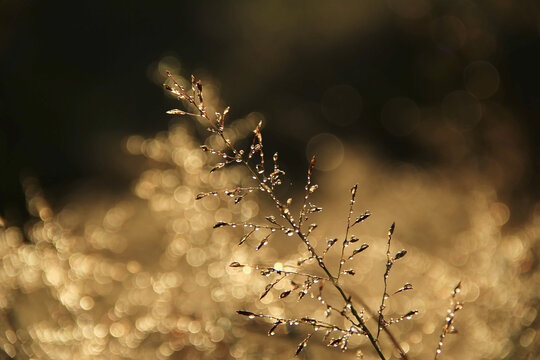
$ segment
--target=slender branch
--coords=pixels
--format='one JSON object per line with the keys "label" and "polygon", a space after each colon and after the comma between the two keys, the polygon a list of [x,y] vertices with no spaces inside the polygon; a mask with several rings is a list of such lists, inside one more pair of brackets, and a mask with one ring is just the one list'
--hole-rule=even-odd
{"label": "slender branch", "polygon": [[386,256],[387,258],[386,267],[383,279],[384,279],[384,289],[380,307],[378,313],[378,321],[377,340],[379,337],[381,328],[384,327],[384,321],[383,312],[385,308],[385,302],[389,296],[387,292],[387,282],[389,275],[390,270],[393,264],[393,261],[391,257],[390,250],[391,240],[393,232],[395,227],[395,223],[392,223],[388,231],[388,236]]}
{"label": "slender branch", "polygon": [[309,196],[316,190],[317,186],[318,185],[316,185],[312,187],[311,184],[311,177],[312,171],[316,163],[315,156],[313,156],[311,160],[310,165],[308,169],[308,173],[305,188],[305,192],[303,204],[299,214],[299,226],[301,227],[302,224],[305,216],[307,220],[306,212],[306,209]]}
{"label": "slender branch", "polygon": [[[404,360],[408,360],[408,356],[402,348],[397,340],[392,333],[388,327],[383,327],[382,329],[387,335],[390,340],[394,346],[399,352],[402,359]],[[353,291],[351,291],[355,299],[368,313],[370,317],[375,318],[378,316],[372,311],[361,297]]]}
{"label": "slender branch", "polygon": [[456,300],[457,294],[461,293],[461,280],[455,287],[452,292],[451,297],[451,305],[447,312],[448,312],[447,316],[445,320],[442,332],[440,336],[437,348],[435,353],[434,360],[437,360],[438,356],[441,354],[445,339],[448,334],[452,334],[457,332],[454,326],[454,322],[457,310],[458,311],[463,308],[463,304],[459,301]]}
{"label": "slender branch", "polygon": [[356,183],[351,189],[351,197],[348,216],[347,221],[347,225],[345,233],[345,237],[342,246],[340,259],[338,272],[337,277],[338,281],[341,274],[341,270],[343,265],[345,261],[344,257],[344,253],[345,249],[348,245],[348,236],[351,225],[351,218],[353,211],[357,189],[358,185]]}
{"label": "slender branch", "polygon": [[[180,99],[186,100],[191,104],[195,106],[199,112],[209,123],[215,131],[224,141],[226,145],[240,161],[251,174],[253,179],[257,181],[262,190],[267,193],[272,200],[282,216],[293,228],[300,239],[306,246],[312,257],[316,259],[319,266],[328,276],[331,280],[332,284],[338,291],[346,303],[350,303],[350,298],[338,283],[339,271],[337,277],[332,275],[324,263],[322,258],[317,255],[316,251],[310,243],[305,234],[301,231],[300,227],[294,220],[288,207],[282,204],[275,195],[272,187],[266,184],[267,180],[266,178],[261,179],[258,174],[247,161],[242,159],[243,152],[239,152],[224,135],[222,127],[217,126],[215,122],[210,119],[205,110],[202,98],[202,84],[198,88],[198,96],[200,104],[197,104],[193,96],[188,95],[183,86],[177,83],[173,76],[168,72],[167,74],[181,91],[178,95]],[[354,306],[351,304],[350,308],[351,312],[358,322],[357,326],[359,326],[366,335],[381,360],[386,360],[377,342]],[[355,194],[356,194],[356,185],[352,190],[352,196],[347,228],[342,253],[344,252],[345,243],[347,240]],[[197,89],[194,84],[193,89]],[[340,271],[342,265],[340,261]]]}

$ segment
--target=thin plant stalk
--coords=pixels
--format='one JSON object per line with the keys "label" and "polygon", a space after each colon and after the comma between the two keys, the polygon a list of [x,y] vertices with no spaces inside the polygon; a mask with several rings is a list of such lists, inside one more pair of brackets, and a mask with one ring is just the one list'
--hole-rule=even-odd
{"label": "thin plant stalk", "polygon": [[[295,221],[287,207],[281,203],[274,193],[273,189],[264,182],[250,164],[240,156],[241,154],[225,136],[223,130],[224,118],[220,126],[208,116],[202,97],[202,84],[196,82],[192,76],[193,89],[198,94],[198,105],[194,96],[190,96],[185,90],[173,77],[171,73],[167,72],[168,75],[180,91],[178,94],[179,98],[187,101],[197,109],[201,117],[205,118],[214,131],[220,136],[226,145],[238,159],[236,162],[241,164],[248,170],[252,177],[267,194],[271,199],[282,216],[293,229],[297,236],[306,246],[312,257],[317,260],[317,264],[328,276],[332,284],[339,293],[345,302],[350,305],[350,310],[357,322],[357,326],[364,332],[380,359],[386,360],[384,355],[375,338],[354,306],[351,302],[351,296],[347,295],[339,283],[339,273],[336,277],[330,272],[324,263],[322,258],[317,253],[298,224]],[[350,227],[350,213],[349,213],[347,231]],[[354,196],[351,202],[351,208],[354,201]]]}

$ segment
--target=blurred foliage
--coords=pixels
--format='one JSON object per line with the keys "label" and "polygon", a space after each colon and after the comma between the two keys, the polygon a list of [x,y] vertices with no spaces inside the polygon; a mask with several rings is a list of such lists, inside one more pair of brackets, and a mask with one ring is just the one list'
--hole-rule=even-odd
{"label": "blurred foliage", "polygon": [[[413,359],[433,355],[453,286],[462,279],[465,308],[455,319],[459,334],[448,339],[442,355],[455,358],[526,358],[539,352],[538,320],[540,273],[538,269],[540,221],[538,135],[540,64],[540,6],[537,1],[431,1],[427,0],[259,2],[247,1],[211,2],[131,2],[128,7],[121,3],[0,1],[0,197],[4,222],[0,232],[0,346],[9,356],[59,358],[267,358],[289,356],[303,336],[301,328],[267,339],[268,324],[246,322],[233,312],[239,308],[270,309],[274,315],[306,310],[302,306],[268,297],[263,304],[257,301],[265,282],[256,273],[240,274],[225,267],[233,259],[247,260],[254,251],[236,247],[240,234],[209,230],[213,222],[231,216],[248,218],[267,214],[268,206],[253,197],[237,208],[214,198],[199,204],[192,201],[197,192],[240,182],[244,175],[233,172],[210,178],[198,146],[202,129],[183,122],[166,129],[164,111],[174,105],[156,89],[163,82],[165,69],[178,73],[194,72],[203,78],[216,110],[231,104],[240,139],[261,119],[266,119],[264,131],[269,154],[278,149],[292,179],[304,178],[305,159],[320,153],[322,171],[316,173],[326,214],[320,221],[323,232],[339,234],[346,210],[348,188],[358,182],[360,202],[376,214],[362,228],[362,237],[371,243],[362,264],[365,271],[354,278],[364,300],[376,309],[384,270],[384,233],[391,222],[397,221],[396,246],[403,244],[410,253],[390,279],[397,286],[413,282],[415,291],[390,305],[389,311],[398,313],[418,307],[419,318],[393,326],[394,333]],[[289,248],[267,248],[259,257],[270,264],[282,260],[285,249],[291,262],[302,255],[294,245]],[[306,358],[340,356],[322,346],[309,345]],[[123,141],[128,153],[144,155],[147,160],[122,154],[117,147],[128,133],[143,133],[148,137],[132,136]],[[53,205],[49,205],[35,178],[40,179]],[[27,197],[31,219],[26,221],[23,196]],[[283,191],[293,194],[304,184],[297,183]],[[19,185],[19,174],[24,174],[24,192]]]}

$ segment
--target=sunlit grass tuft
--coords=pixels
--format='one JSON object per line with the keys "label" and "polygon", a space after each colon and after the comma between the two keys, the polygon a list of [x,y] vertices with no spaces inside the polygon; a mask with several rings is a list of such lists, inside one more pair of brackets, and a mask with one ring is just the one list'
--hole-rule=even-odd
{"label": "sunlit grass tuft", "polygon": [[[297,356],[308,358],[349,358],[356,355],[368,358],[431,358],[442,348],[439,358],[519,358],[537,353],[540,348],[537,331],[540,282],[537,260],[540,213],[534,213],[529,224],[516,231],[503,231],[507,210],[487,184],[472,188],[443,178],[439,173],[401,167],[381,166],[377,158],[346,144],[340,164],[330,173],[317,172],[317,160],[308,158],[302,192],[281,198],[277,190],[284,181],[280,157],[264,151],[260,121],[254,115],[239,120],[224,111],[215,117],[215,109],[204,102],[202,83],[181,80],[195,92],[183,90],[170,79],[167,86],[186,105],[172,114],[192,113],[201,121],[183,120],[153,137],[130,136],[124,143],[128,152],[140,157],[145,167],[130,191],[121,194],[81,195],[60,210],[48,202],[36,178],[23,181],[32,220],[21,229],[0,221],[0,347],[9,357],[51,359],[95,358],[128,359],[271,359]],[[212,129],[207,137],[195,135],[202,126]],[[461,280],[459,296],[455,285]],[[460,333],[449,337],[455,327]]]}

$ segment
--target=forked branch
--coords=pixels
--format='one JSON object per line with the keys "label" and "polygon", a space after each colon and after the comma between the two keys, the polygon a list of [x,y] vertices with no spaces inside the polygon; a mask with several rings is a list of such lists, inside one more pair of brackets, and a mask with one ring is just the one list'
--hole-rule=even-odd
{"label": "forked branch", "polygon": [[[261,297],[265,296],[277,283],[290,276],[302,276],[306,278],[299,294],[299,299],[309,292],[313,284],[318,281],[329,283],[338,291],[345,304],[344,309],[337,311],[351,323],[350,329],[343,329],[331,324],[308,318],[297,320],[283,319],[241,310],[237,313],[253,318],[266,318],[274,323],[271,333],[280,325],[291,321],[310,325],[316,328],[325,328],[331,331],[340,331],[342,336],[330,340],[329,346],[338,346],[344,351],[347,347],[348,339],[354,335],[365,335],[380,359],[385,359],[377,340],[366,325],[364,317],[354,304],[350,295],[346,293],[339,281],[341,273],[353,276],[355,272],[351,269],[342,271],[343,265],[354,256],[368,248],[368,244],[363,244],[350,255],[345,257],[346,248],[360,239],[350,233],[350,229],[355,225],[365,220],[371,213],[365,212],[353,221],[353,216],[357,185],[352,188],[344,240],[341,249],[341,255],[337,274],[331,273],[323,257],[337,240],[330,240],[321,257],[308,238],[316,228],[317,224],[312,224],[305,228],[305,224],[311,215],[322,210],[309,202],[309,198],[317,189],[317,185],[312,185],[312,172],[316,162],[313,156],[308,169],[304,198],[296,220],[292,214],[291,207],[292,199],[282,202],[275,193],[276,186],[280,185],[283,171],[279,169],[277,152],[273,157],[274,164],[273,171],[268,174],[265,167],[261,129],[261,122],[255,129],[252,143],[247,154],[242,150],[238,150],[226,136],[224,130],[228,108],[221,114],[216,112],[216,119],[209,118],[203,96],[203,85],[192,76],[192,88],[193,96],[189,94],[181,84],[177,82],[171,74],[167,73],[174,85],[164,87],[181,100],[186,101],[196,109],[194,113],[175,109],[168,113],[195,116],[206,119],[210,126],[209,131],[216,134],[223,140],[227,150],[223,151],[215,150],[203,145],[202,150],[220,156],[224,161],[216,166],[212,171],[234,164],[241,164],[247,169],[257,186],[231,189],[221,191],[239,202],[248,192],[261,191],[269,197],[286,224],[281,226],[273,215],[266,218],[272,225],[241,224],[224,222],[218,222],[215,227],[227,226],[248,228],[249,232],[240,240],[240,246],[258,229],[266,229],[270,232],[260,243],[257,250],[264,246],[272,233],[281,231],[289,236],[295,236],[305,245],[309,254],[309,258],[298,262],[299,266],[309,259],[314,259],[319,267],[324,272],[325,277],[292,271],[286,271],[269,267],[255,267],[267,276],[273,272],[280,276],[268,285]],[[391,258],[389,252],[390,240],[393,225],[389,234],[387,257],[387,269],[385,275],[385,290],[379,313],[377,337],[381,328],[385,328],[382,312],[387,294],[386,281],[392,262],[405,255],[404,251]],[[311,335],[307,336],[298,346],[296,355],[305,348]],[[295,284],[292,290],[282,291],[280,298],[286,297],[301,285]],[[402,359],[406,359],[406,355],[392,336],[394,346],[400,351]],[[211,195],[218,195],[220,191],[199,194],[196,199]],[[257,153],[260,161],[254,165],[250,165]],[[232,262],[231,267],[244,267],[239,262]],[[407,314],[393,321],[397,322],[411,315]],[[321,291],[318,298],[324,304]],[[327,305],[331,312],[337,309]]]}

